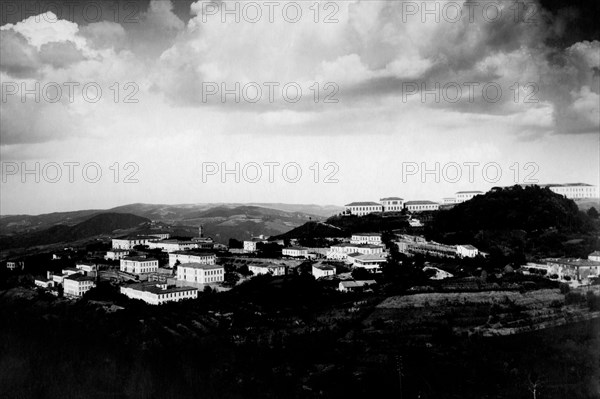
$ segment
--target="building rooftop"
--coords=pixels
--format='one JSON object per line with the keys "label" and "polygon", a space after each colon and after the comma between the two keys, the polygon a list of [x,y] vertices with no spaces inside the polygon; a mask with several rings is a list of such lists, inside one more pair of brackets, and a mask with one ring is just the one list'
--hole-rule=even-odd
{"label": "building rooftop", "polygon": [[405,205],[440,205],[436,202],[435,202],[427,200],[417,200],[413,201],[409,201],[405,202]]}
{"label": "building rooftop", "polygon": [[460,192],[456,192],[456,194],[483,194],[483,192],[481,191],[458,191]]}
{"label": "building rooftop", "polygon": [[355,233],[351,235],[353,236],[381,236],[381,233],[377,233],[371,232],[369,233]]}
{"label": "building rooftop", "polygon": [[590,254],[588,255],[591,256],[600,256],[600,251],[595,251]]}
{"label": "building rooftop", "polygon": [[214,265],[202,264],[194,262],[190,262],[188,263],[184,263],[179,265],[178,267],[181,268],[185,268],[202,269],[206,270],[211,269],[221,269],[224,267],[220,265]]}
{"label": "building rooftop", "polygon": [[181,287],[171,286],[167,286],[167,288],[162,288],[157,285],[155,281],[154,283],[138,283],[125,286],[127,288],[139,291],[150,292],[156,294],[165,294],[178,292],[193,291],[197,291],[198,289],[194,287],[185,286]]}
{"label": "building rooftop", "polygon": [[187,255],[198,256],[217,256],[212,252],[207,252],[202,250],[196,249],[191,249],[193,250],[181,251],[174,251],[169,254],[169,256],[173,254]]}
{"label": "building rooftop", "polygon": [[376,202],[368,201],[366,202],[354,202],[344,205],[347,206],[380,206],[382,205]]}
{"label": "building rooftop", "polygon": [[361,254],[360,256],[356,257],[356,260],[365,261],[386,261],[387,259],[386,255],[380,254]]}
{"label": "building rooftop", "polygon": [[351,280],[349,281],[344,281],[340,282],[341,285],[346,288],[353,288],[362,287],[366,285],[375,285],[377,281],[373,280],[365,280],[357,281]]}
{"label": "building rooftop", "polygon": [[82,274],[73,274],[71,275],[64,278],[66,279],[76,281],[94,281],[94,278],[86,276]]}
{"label": "building rooftop", "polygon": [[385,198],[381,198],[380,201],[387,201],[394,200],[398,200],[402,201],[403,199],[404,198],[396,197],[387,197]]}
{"label": "building rooftop", "polygon": [[457,245],[460,246],[466,249],[471,250],[477,250],[477,248],[471,245],[467,244],[461,244]]}
{"label": "building rooftop", "polygon": [[130,256],[128,257],[124,257],[123,260],[134,261],[142,262],[147,261],[157,261],[157,259],[153,258],[149,258],[142,256]]}
{"label": "building rooftop", "polygon": [[283,249],[292,250],[302,250],[300,251],[308,250],[308,248],[302,247],[288,247]]}

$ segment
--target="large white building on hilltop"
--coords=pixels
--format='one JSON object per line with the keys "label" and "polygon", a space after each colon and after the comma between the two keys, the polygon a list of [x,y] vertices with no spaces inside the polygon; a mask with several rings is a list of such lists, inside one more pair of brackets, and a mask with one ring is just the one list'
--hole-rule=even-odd
{"label": "large white building on hilltop", "polygon": [[399,197],[388,197],[380,199],[380,204],[381,204],[383,208],[382,212],[399,212],[403,210],[403,199]]}
{"label": "large white building on hilltop", "polygon": [[169,267],[174,267],[178,260],[180,264],[189,263],[196,263],[203,264],[212,265],[216,264],[216,255],[213,253],[205,253],[190,251],[177,251],[169,253]]}
{"label": "large white building on hilltop", "polygon": [[224,281],[224,273],[225,275],[224,267],[219,265],[215,265],[195,263],[185,263],[177,266],[177,280],[204,284],[219,283]]}
{"label": "large white building on hilltop", "polygon": [[455,203],[462,203],[467,201],[478,195],[480,195],[484,194],[483,192],[479,191],[460,191],[455,193]]}
{"label": "large white building on hilltop", "polygon": [[543,186],[548,188],[552,191],[556,193],[564,196],[570,199],[599,198],[598,187],[593,185],[582,183],[569,183],[565,184],[548,184]]}
{"label": "large white building on hilltop", "polygon": [[432,201],[424,200],[417,200],[415,201],[408,201],[405,203],[405,207],[408,211],[413,212],[434,211],[439,209],[440,204]]}
{"label": "large white building on hilltop", "polygon": [[353,202],[345,205],[346,214],[361,216],[367,215],[371,213],[383,212],[383,205],[375,202]]}
{"label": "large white building on hilltop", "polygon": [[121,293],[132,299],[139,299],[153,305],[159,305],[164,303],[197,298],[198,294],[198,289],[193,287],[170,287],[165,283],[150,282],[146,283],[139,283],[121,287],[120,289]]}

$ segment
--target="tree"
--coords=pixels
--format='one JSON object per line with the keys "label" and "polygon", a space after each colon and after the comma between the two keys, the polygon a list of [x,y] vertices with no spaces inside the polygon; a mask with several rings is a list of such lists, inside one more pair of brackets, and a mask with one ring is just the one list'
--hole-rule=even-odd
{"label": "tree", "polygon": [[591,207],[587,212],[587,214],[590,218],[594,219],[598,219],[600,215],[598,211],[597,211],[595,207]]}
{"label": "tree", "polygon": [[368,280],[372,279],[372,277],[371,273],[364,268],[360,267],[357,267],[353,269],[352,273],[352,277],[356,280]]}
{"label": "tree", "polygon": [[243,248],[243,243],[240,241],[234,238],[230,238],[228,244],[229,248]]}
{"label": "tree", "polygon": [[235,286],[240,279],[240,276],[235,272],[226,272],[224,276],[224,285],[231,287]]}

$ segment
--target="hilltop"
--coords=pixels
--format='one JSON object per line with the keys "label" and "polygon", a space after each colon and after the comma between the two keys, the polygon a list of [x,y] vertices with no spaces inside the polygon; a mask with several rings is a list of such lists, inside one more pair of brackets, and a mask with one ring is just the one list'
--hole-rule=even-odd
{"label": "hilltop", "polygon": [[150,222],[150,220],[136,215],[124,213],[100,213],[84,221],[71,226],[64,224],[58,224],[46,229],[34,232],[0,237],[0,245],[3,249],[12,248],[37,246],[64,242],[66,243],[105,234],[111,234],[120,230],[125,230],[138,227]]}

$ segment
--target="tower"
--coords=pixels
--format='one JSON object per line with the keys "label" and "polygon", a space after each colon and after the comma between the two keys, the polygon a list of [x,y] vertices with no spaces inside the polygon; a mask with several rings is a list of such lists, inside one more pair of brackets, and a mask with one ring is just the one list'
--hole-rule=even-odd
{"label": "tower", "polygon": [[199,228],[199,237],[202,238],[203,238],[203,225],[200,225]]}

